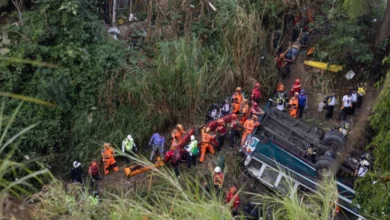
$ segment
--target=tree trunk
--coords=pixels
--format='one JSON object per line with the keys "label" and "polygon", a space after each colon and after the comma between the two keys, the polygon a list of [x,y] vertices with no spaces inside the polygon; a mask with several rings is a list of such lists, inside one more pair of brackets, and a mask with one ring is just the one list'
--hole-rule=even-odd
{"label": "tree trunk", "polygon": [[390,37],[390,0],[387,0],[387,5],[385,13],[385,15],[382,22],[381,27],[377,35],[376,41],[375,45],[378,46],[382,43],[385,39]]}

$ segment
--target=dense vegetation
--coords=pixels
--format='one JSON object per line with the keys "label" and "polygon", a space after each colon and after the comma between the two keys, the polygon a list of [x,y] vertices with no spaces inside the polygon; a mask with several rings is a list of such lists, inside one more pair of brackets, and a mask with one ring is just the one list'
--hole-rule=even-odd
{"label": "dense vegetation", "polygon": [[[267,97],[273,92],[278,76],[273,60],[277,50],[271,45],[273,33],[288,26],[289,17],[299,11],[306,1],[264,1],[219,0],[213,1],[217,11],[211,11],[206,1],[145,1],[143,11],[135,14],[145,18],[144,26],[146,33],[139,29],[135,40],[115,40],[108,34],[103,22],[102,1],[94,0],[43,0],[27,1],[24,7],[13,9],[19,1],[9,2],[0,0],[0,8],[7,8],[0,47],[0,90],[54,103],[55,107],[26,102],[19,108],[20,100],[5,97],[1,115],[12,115],[18,108],[16,116],[1,118],[6,122],[15,121],[3,134],[0,141],[3,165],[11,159],[26,162],[29,157],[40,163],[28,163],[29,168],[48,168],[59,173],[68,170],[70,162],[76,159],[87,162],[96,157],[103,142],[110,142],[117,146],[126,135],[131,133],[142,148],[144,141],[155,131],[163,131],[178,122],[192,123],[202,117],[207,105],[222,98],[237,86],[242,86],[247,93],[256,81],[262,81],[263,95]],[[381,62],[389,50],[390,5],[389,1],[349,0],[322,0],[314,29],[324,35],[318,41],[316,59],[341,64],[362,73],[359,77],[380,82],[382,77]],[[386,219],[390,211],[382,207],[389,207],[385,182],[371,183],[382,178],[386,180],[390,167],[386,154],[389,150],[389,130],[387,116],[389,109],[389,79],[387,76],[379,101],[374,110],[371,125],[376,134],[373,142],[375,161],[375,171],[359,182],[360,193],[358,200],[368,214]],[[118,199],[115,192],[110,199],[117,201],[105,209],[95,208],[98,213],[115,218],[115,212],[111,213],[109,208],[120,207],[123,215],[131,214],[137,216],[159,214],[150,204],[150,200],[157,201],[154,205],[164,205],[162,218],[172,214],[169,207],[182,204],[164,203],[175,198],[201,209],[207,208],[210,202],[197,198],[187,198],[187,193],[170,193],[161,201],[149,195],[145,200],[128,201]],[[47,202],[58,196],[58,204],[42,203],[43,210],[58,210],[46,216],[63,214],[67,198],[58,182],[53,182],[48,192],[58,191],[59,194],[43,194]],[[27,167],[15,163],[11,173],[0,168],[0,174],[7,179],[6,184],[12,183],[12,179],[32,172]],[[217,216],[228,216],[230,211],[213,199],[212,206]],[[4,140],[12,140],[22,131],[23,137],[17,141],[17,148],[3,147]],[[187,186],[183,189],[175,182],[170,182],[171,186],[178,192],[199,190],[200,186]],[[295,212],[297,218],[314,218],[307,209],[301,213]],[[188,216],[193,210],[189,209],[175,213],[178,218]],[[137,206],[141,211],[129,214],[128,206]],[[26,188],[13,189],[15,194],[27,193]],[[168,182],[172,180],[164,172],[160,177]],[[73,216],[80,215],[75,204]],[[146,189],[141,189],[137,195],[150,192]],[[33,125],[37,125],[27,133],[23,131]],[[324,204],[335,199],[329,195]],[[150,206],[148,210],[142,210],[142,205]],[[201,213],[194,218],[204,218]],[[8,124],[2,122],[0,129]],[[28,185],[29,190],[33,190],[33,185]],[[291,209],[280,213],[290,213]]]}

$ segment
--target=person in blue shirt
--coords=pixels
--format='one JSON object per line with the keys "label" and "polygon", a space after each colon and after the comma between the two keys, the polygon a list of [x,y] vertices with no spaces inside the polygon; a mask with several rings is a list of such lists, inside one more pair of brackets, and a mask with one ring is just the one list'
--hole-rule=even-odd
{"label": "person in blue shirt", "polygon": [[150,161],[152,161],[155,155],[155,151],[158,150],[159,150],[160,156],[163,161],[164,159],[164,146],[165,138],[157,132],[158,133],[153,134],[149,142],[149,146],[151,146],[153,147],[152,150],[150,157]]}
{"label": "person in blue shirt", "polygon": [[298,106],[299,118],[302,118],[304,109],[305,109],[307,97],[303,88],[300,92],[300,94],[298,98]]}

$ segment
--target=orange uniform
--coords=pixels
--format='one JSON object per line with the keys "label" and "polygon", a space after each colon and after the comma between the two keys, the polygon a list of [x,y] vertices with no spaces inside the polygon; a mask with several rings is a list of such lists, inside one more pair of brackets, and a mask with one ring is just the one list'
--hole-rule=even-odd
{"label": "orange uniform", "polygon": [[289,102],[290,112],[289,112],[291,117],[296,118],[297,118],[298,108],[298,98],[296,98],[295,96],[291,98]]}
{"label": "orange uniform", "polygon": [[247,119],[249,117],[250,111],[249,112],[250,108],[249,105],[246,103],[244,103],[241,110],[242,115],[241,116],[240,123],[243,124],[244,124],[244,123]]}
{"label": "orange uniform", "polygon": [[222,188],[224,177],[222,172],[220,173],[214,173],[213,180],[215,186],[221,188]]}
{"label": "orange uniform", "polygon": [[232,104],[232,113],[236,114],[240,114],[239,113],[241,109],[241,107],[240,102],[239,104],[237,100],[234,100]]}
{"label": "orange uniform", "polygon": [[115,172],[119,171],[119,169],[117,165],[116,161],[114,157],[114,150],[109,144],[105,144],[104,147],[105,148],[101,151],[102,159],[104,163],[104,173],[106,176],[109,172],[109,168],[112,164],[113,169]]}
{"label": "orange uniform", "polygon": [[237,100],[239,105],[240,105],[243,99],[241,92],[235,92],[233,96],[233,100]]}
{"label": "orange uniform", "polygon": [[261,123],[257,122],[257,117],[255,120],[251,119],[246,120],[244,124],[244,128],[245,130],[242,137],[241,145],[243,145],[246,138],[248,134],[252,134],[253,130],[254,132],[255,127],[259,126],[260,124]]}
{"label": "orange uniform", "polygon": [[208,134],[205,130],[206,129],[202,129],[201,133],[202,137],[201,148],[201,155],[199,161],[199,162],[203,162],[204,161],[205,153],[206,155],[206,150],[209,150],[211,154],[214,154],[214,149],[212,145],[210,143],[211,139],[216,138],[212,135]]}
{"label": "orange uniform", "polygon": [[171,135],[172,139],[172,145],[174,142],[178,142],[181,138],[182,134],[176,129],[174,129]]}

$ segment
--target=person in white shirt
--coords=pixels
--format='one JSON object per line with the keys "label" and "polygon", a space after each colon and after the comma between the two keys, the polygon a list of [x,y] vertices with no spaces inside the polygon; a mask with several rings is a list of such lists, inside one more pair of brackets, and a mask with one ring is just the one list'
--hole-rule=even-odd
{"label": "person in white shirt", "polygon": [[351,95],[352,99],[351,113],[352,117],[355,113],[355,111],[357,103],[357,94],[356,89],[352,89],[352,97]]}
{"label": "person in white shirt", "polygon": [[350,91],[345,95],[343,96],[342,103],[341,111],[339,116],[339,120],[341,120],[341,119],[345,121],[347,119],[347,115],[350,115],[352,104],[352,92]]}

